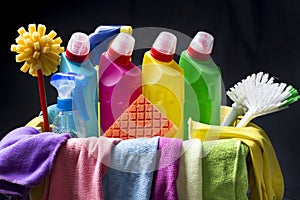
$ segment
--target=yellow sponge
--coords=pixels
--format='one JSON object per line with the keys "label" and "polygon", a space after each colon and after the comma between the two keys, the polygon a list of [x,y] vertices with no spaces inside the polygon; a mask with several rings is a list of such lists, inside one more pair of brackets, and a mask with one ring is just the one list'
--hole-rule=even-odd
{"label": "yellow sponge", "polygon": [[20,70],[25,73],[28,71],[33,76],[37,76],[37,70],[41,69],[43,75],[47,76],[57,71],[57,67],[60,63],[60,53],[64,52],[64,47],[59,46],[62,42],[61,37],[55,38],[57,34],[53,29],[46,36],[46,27],[40,23],[37,28],[35,24],[29,24],[28,29],[28,33],[23,26],[18,29],[19,36],[15,40],[17,44],[11,45],[11,51],[19,54],[16,57],[16,62],[25,62]]}

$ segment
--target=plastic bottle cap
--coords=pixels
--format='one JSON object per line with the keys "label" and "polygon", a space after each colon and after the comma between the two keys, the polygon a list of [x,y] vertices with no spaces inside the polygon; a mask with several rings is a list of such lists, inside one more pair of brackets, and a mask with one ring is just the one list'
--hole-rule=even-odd
{"label": "plastic bottle cap", "polygon": [[113,41],[110,47],[110,49],[114,49],[113,50],[121,55],[130,56],[132,55],[133,47],[134,49],[135,39],[130,34],[121,32],[122,33],[119,33]]}
{"label": "plastic bottle cap", "polygon": [[196,58],[200,56],[197,54],[208,55],[212,52],[212,51],[214,39],[213,36],[206,32],[200,31],[195,35],[195,36],[191,42],[188,49],[188,52],[190,56]]}
{"label": "plastic bottle cap", "polygon": [[77,32],[73,33],[68,43],[66,52],[66,56],[71,60],[75,62],[83,62],[86,58],[90,50],[90,43],[88,35],[84,33],[80,32]]}
{"label": "plastic bottle cap", "polygon": [[132,35],[132,27],[130,26],[121,26],[120,31],[120,32],[127,33],[131,35]]}
{"label": "plastic bottle cap", "polygon": [[71,98],[63,98],[57,97],[57,109],[61,111],[72,111],[73,109],[73,99]]}
{"label": "plastic bottle cap", "polygon": [[177,43],[177,39],[175,35],[169,32],[164,31],[160,33],[154,42],[151,49],[151,55],[156,59],[164,62],[168,62],[172,60],[174,55]]}
{"label": "plastic bottle cap", "polygon": [[125,64],[129,61],[134,47],[135,41],[134,37],[129,34],[125,33],[121,32],[123,33],[119,33],[113,41],[108,50],[108,54],[116,61],[114,62],[119,62]]}

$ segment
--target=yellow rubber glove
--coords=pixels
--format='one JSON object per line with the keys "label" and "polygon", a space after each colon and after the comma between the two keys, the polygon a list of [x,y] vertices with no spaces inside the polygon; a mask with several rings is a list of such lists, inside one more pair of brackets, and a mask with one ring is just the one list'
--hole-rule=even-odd
{"label": "yellow rubber glove", "polygon": [[248,163],[249,175],[249,186],[251,191],[249,198],[251,200],[275,200],[282,200],[284,193],[284,181],[279,163],[274,149],[270,140],[262,128],[252,123],[251,123],[246,127],[239,128],[226,126],[212,126],[194,121],[190,117],[189,122],[189,135],[191,140],[197,138],[204,142],[204,141],[231,138],[236,138],[240,140],[248,146],[250,151],[250,162]]}

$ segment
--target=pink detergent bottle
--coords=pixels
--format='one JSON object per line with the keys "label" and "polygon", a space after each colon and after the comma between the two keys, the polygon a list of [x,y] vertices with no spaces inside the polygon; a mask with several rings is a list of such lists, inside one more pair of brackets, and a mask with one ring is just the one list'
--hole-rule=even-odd
{"label": "pink detergent bottle", "polygon": [[141,69],[133,63],[131,61],[131,57],[135,42],[135,39],[130,35],[126,33],[119,33],[113,41],[111,45],[106,52],[102,53],[100,57],[99,64],[99,91],[100,113],[100,130],[101,136],[114,122],[130,105],[142,92],[142,80]]}

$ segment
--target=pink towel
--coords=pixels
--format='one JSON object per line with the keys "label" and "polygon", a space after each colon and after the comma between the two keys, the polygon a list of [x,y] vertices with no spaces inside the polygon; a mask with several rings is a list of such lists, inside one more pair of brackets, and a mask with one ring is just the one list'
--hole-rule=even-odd
{"label": "pink towel", "polygon": [[182,140],[175,138],[159,137],[159,141],[157,157],[158,158],[157,169],[154,173],[152,188],[151,197],[150,199],[155,200],[178,200],[178,196],[176,183],[179,173],[180,161],[180,157],[182,153]]}
{"label": "pink towel", "polygon": [[88,138],[74,138],[70,139],[63,145],[58,153],[52,170],[50,174],[46,179],[46,186],[43,198],[44,200],[69,199],[103,199],[102,183],[102,179],[110,162],[110,156],[111,150],[120,139],[116,139],[103,137],[98,138],[94,137],[90,137]]}

